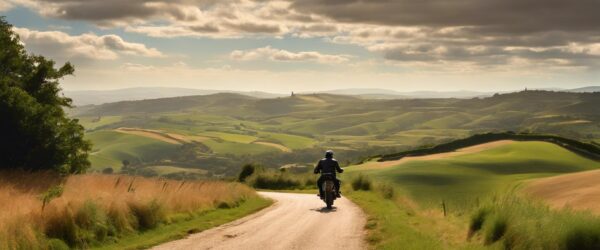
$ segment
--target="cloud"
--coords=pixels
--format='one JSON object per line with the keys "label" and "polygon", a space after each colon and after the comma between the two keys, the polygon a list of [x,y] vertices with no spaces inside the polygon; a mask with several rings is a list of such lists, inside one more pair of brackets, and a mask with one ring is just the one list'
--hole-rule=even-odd
{"label": "cloud", "polygon": [[281,29],[278,25],[274,24],[264,24],[248,22],[243,22],[239,23],[227,23],[226,26],[234,30],[239,31],[245,33],[278,33],[282,30]]}
{"label": "cloud", "polygon": [[[452,0],[430,0],[424,1],[402,0],[171,0],[8,0],[13,5],[19,4],[38,11],[41,15],[70,20],[84,20],[103,27],[120,27],[127,31],[160,38],[183,37],[208,37],[216,39],[229,39],[263,37],[323,38],[333,43],[359,45],[387,60],[407,64],[418,63],[443,64],[448,62],[463,63],[488,67],[525,62],[542,65],[554,63],[562,67],[598,67],[596,45],[600,42],[600,16],[596,13],[600,6],[600,1],[596,0]],[[310,59],[316,61],[324,59]]]}
{"label": "cloud", "polygon": [[4,0],[0,0],[0,12],[4,11],[8,11],[8,10],[12,9],[13,5],[9,2]]}
{"label": "cloud", "polygon": [[148,57],[164,57],[163,53],[154,48],[147,48],[144,44],[128,42],[116,35],[106,35],[100,36],[90,33],[74,36],[58,31],[38,31],[25,28],[13,28],[16,33],[20,36],[21,40],[30,51],[50,56],[52,58],[58,58],[68,60],[74,58],[83,58],[101,60],[110,60],[117,59],[120,54]]}
{"label": "cloud", "polygon": [[508,33],[512,34],[527,33],[552,30],[596,30],[600,28],[600,15],[597,15],[597,11],[600,7],[600,2],[596,0],[576,0],[572,1],[554,0],[490,0],[486,1],[474,0],[456,0],[452,1],[440,0],[419,1],[405,0],[377,0],[373,1],[357,0],[293,0],[292,8],[304,13],[312,13],[322,15],[342,22],[357,23],[366,23],[390,26],[408,26],[449,27],[464,26],[481,28],[481,32],[492,33]]}
{"label": "cloud", "polygon": [[121,66],[121,69],[128,71],[146,71],[155,70],[156,68],[156,67],[149,65],[140,64],[134,63],[126,63]]}
{"label": "cloud", "polygon": [[291,52],[286,50],[278,49],[273,48],[267,45],[266,47],[243,51],[244,50],[236,50],[230,53],[230,59],[245,61],[250,60],[254,60],[267,59],[275,61],[312,61],[322,63],[341,63],[349,61],[350,56],[346,55],[338,55],[324,54],[314,51],[295,52]]}

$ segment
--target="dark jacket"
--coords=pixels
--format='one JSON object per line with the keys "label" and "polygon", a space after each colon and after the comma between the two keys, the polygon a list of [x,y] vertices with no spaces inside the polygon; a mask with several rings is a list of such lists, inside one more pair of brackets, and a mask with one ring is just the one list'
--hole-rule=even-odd
{"label": "dark jacket", "polygon": [[321,173],[331,173],[336,174],[336,172],[342,173],[343,171],[336,160],[332,158],[325,158],[320,160],[314,170],[314,174]]}

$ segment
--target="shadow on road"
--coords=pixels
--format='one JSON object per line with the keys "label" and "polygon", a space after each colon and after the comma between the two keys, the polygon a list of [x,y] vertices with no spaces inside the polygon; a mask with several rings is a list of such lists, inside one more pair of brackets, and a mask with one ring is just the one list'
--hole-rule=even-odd
{"label": "shadow on road", "polygon": [[327,207],[324,207],[320,208],[314,208],[309,210],[316,211],[322,213],[327,213],[336,212],[337,210],[337,208],[335,207],[330,208],[332,209],[325,208]]}

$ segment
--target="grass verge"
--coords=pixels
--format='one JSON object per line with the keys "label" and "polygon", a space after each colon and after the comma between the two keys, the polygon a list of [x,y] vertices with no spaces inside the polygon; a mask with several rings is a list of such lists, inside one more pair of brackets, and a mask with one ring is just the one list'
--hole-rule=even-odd
{"label": "grass verge", "polygon": [[210,228],[218,226],[253,213],[262,209],[272,204],[272,201],[259,197],[253,197],[242,203],[237,207],[226,209],[217,209],[190,216],[189,214],[179,214],[172,217],[184,217],[175,223],[160,226],[154,229],[137,234],[132,234],[120,239],[119,242],[98,247],[93,249],[101,249],[105,250],[118,249],[143,249],[166,242],[183,238],[189,234],[203,231]]}
{"label": "grass verge", "polygon": [[476,237],[482,239],[482,243],[487,246],[508,249],[576,249],[580,250],[593,249],[600,249],[600,217],[586,212],[565,209],[561,210],[550,209],[547,205],[525,199],[516,195],[507,195],[489,201],[483,204],[472,215],[469,228],[469,238]]}
{"label": "grass verge", "polygon": [[392,200],[388,200],[381,197],[376,193],[367,191],[354,191],[345,195],[362,208],[367,215],[367,223],[364,228],[368,231],[367,241],[370,246],[376,249],[441,249],[442,245],[437,238],[422,232],[413,227],[410,222],[418,220],[418,218],[410,218],[416,215],[408,209],[399,206]]}
{"label": "grass verge", "polygon": [[243,206],[240,216],[244,214],[244,208],[252,207],[252,201],[259,198],[254,190],[244,184],[218,181],[181,181],[113,175],[76,175],[63,177],[50,173],[7,172],[0,172],[0,249],[62,249],[66,248],[85,249],[116,243],[125,238],[166,226],[160,235],[168,235],[168,226],[192,220],[214,212],[217,217],[223,214],[225,221],[236,214],[228,216],[227,211],[238,211],[238,207]]}

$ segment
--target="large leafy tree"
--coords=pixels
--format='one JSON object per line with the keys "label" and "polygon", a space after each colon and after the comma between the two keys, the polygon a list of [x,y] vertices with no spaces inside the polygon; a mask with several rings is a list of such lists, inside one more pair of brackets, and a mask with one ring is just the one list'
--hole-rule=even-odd
{"label": "large leafy tree", "polygon": [[56,170],[64,174],[84,172],[90,165],[88,158],[88,153],[91,147],[89,142],[84,139],[84,130],[77,120],[68,118],[64,109],[71,107],[71,99],[62,96],[58,81],[65,76],[73,74],[74,68],[69,62],[59,68],[55,67],[55,62],[38,55],[32,55],[28,54],[19,39],[18,35],[14,33],[10,24],[0,17],[0,169],[9,169],[42,170],[49,169]]}

